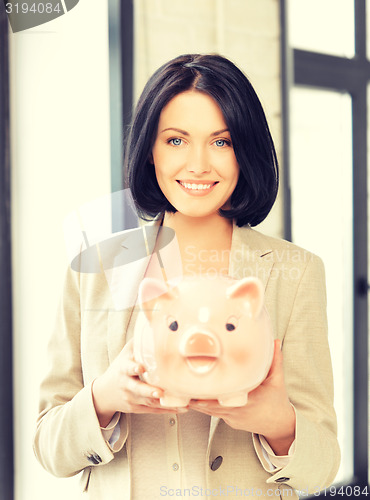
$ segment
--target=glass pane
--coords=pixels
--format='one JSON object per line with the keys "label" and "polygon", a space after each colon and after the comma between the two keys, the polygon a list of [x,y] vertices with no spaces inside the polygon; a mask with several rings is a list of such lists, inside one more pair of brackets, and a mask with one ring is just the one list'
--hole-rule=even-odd
{"label": "glass pane", "polygon": [[[367,96],[368,108],[367,113],[368,117],[367,121],[368,147],[368,155],[367,162],[368,168],[367,177],[369,181],[370,179],[370,123],[370,84],[368,84],[367,91]],[[370,227],[369,223],[370,205],[370,187],[368,184],[368,208],[367,206],[368,214],[368,249],[370,249]],[[368,398],[368,411],[369,415],[368,422],[368,436],[370,437],[370,383],[368,389],[369,393]],[[370,271],[370,251],[368,251],[368,268]],[[368,299],[368,316],[370,319],[370,302]],[[370,355],[370,334],[368,337],[369,342],[368,347],[369,357]],[[368,467],[368,482],[370,478],[370,461]],[[370,439],[368,441],[368,454],[370,457]],[[370,374],[370,357],[368,363],[368,369]],[[370,14],[370,7],[368,11]],[[370,20],[368,16],[369,22]]]}
{"label": "glass pane", "polygon": [[291,47],[312,51],[348,57],[353,57],[355,52],[354,31],[354,0],[288,0],[288,20],[290,43]]}
{"label": "glass pane", "polygon": [[349,95],[328,91],[295,87],[291,93],[291,183],[292,205],[292,226],[293,242],[319,255],[324,261],[326,272],[328,307],[329,339],[333,363],[335,394],[335,404],[338,420],[338,436],[342,454],[342,462],[336,481],[351,481],[353,473],[353,415],[352,411],[353,391],[352,359],[353,339],[352,238],[352,143],[351,99]]}

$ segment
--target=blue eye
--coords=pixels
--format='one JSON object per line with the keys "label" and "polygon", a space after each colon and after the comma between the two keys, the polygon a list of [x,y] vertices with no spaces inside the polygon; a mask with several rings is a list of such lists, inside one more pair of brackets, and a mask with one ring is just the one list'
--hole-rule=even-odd
{"label": "blue eye", "polygon": [[178,138],[173,138],[168,141],[169,143],[175,146],[180,146],[182,142],[182,139]]}
{"label": "blue eye", "polygon": [[216,146],[219,147],[223,147],[230,144],[229,141],[224,140],[226,139],[220,139],[216,141],[215,142]]}

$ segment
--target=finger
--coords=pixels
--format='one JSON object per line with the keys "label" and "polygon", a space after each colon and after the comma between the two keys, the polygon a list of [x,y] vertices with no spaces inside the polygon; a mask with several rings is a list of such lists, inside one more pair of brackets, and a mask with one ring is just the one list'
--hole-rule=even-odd
{"label": "finger", "polygon": [[215,408],[220,406],[217,400],[190,400],[189,405],[195,408]]}
{"label": "finger", "polygon": [[219,418],[230,417],[231,415],[223,410],[216,409],[204,407],[199,407],[195,408],[191,408],[194,410],[200,413]]}
{"label": "finger", "polygon": [[189,408],[187,407],[170,407],[162,406],[159,399],[149,398],[142,403],[146,405],[149,407],[153,408],[162,409],[170,413],[183,413],[187,412]]}
{"label": "finger", "polygon": [[195,401],[189,403],[189,407],[198,411],[205,413],[210,413],[214,415],[225,415],[230,413],[233,409],[233,407],[226,407],[219,404],[218,401],[211,400],[207,401],[199,401],[195,402]]}
{"label": "finger", "polygon": [[271,366],[267,376],[265,380],[269,379],[270,382],[272,379],[278,382],[278,381],[283,379],[283,355],[281,349],[281,343],[280,339],[275,339],[274,344],[274,352]]}
{"label": "finger", "polygon": [[131,409],[131,413],[137,413],[164,414],[162,415],[167,414],[165,415],[172,414],[180,414],[185,413],[189,410],[185,408],[167,408],[169,409],[163,408],[151,407],[143,405],[139,405],[132,410]]}
{"label": "finger", "polygon": [[130,376],[138,376],[143,374],[145,370],[143,366],[136,362],[132,360],[128,360],[127,362],[126,360],[125,370],[126,374]]}
{"label": "finger", "polygon": [[121,352],[131,359],[135,358],[134,357],[134,351],[133,347],[134,347],[133,339],[130,339],[124,346]]}
{"label": "finger", "polygon": [[153,398],[158,399],[164,395],[162,389],[155,387],[143,382],[139,379],[134,377],[130,377],[126,387],[128,391],[132,393],[135,397],[148,398]]}

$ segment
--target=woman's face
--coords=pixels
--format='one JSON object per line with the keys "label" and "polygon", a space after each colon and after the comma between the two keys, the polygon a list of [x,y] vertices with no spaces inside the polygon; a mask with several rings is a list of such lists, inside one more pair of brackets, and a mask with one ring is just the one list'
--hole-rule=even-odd
{"label": "woman's face", "polygon": [[226,208],[228,201],[236,186],[238,180],[239,168],[231,141],[230,135],[222,113],[216,102],[209,95],[196,91],[186,91],[175,96],[163,109],[160,116],[155,142],[152,151],[152,161],[154,165],[158,183],[167,200],[182,214],[194,217],[207,216],[216,213],[219,208]]}

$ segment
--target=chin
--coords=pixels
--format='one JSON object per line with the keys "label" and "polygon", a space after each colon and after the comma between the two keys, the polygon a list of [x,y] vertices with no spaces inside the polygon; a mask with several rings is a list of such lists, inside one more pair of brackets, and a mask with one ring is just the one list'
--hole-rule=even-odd
{"label": "chin", "polygon": [[211,207],[208,209],[200,203],[195,206],[189,206],[189,203],[183,204],[178,204],[176,205],[170,201],[170,202],[177,212],[183,214],[181,215],[189,217],[200,218],[214,216],[221,216],[219,212],[220,209],[226,209],[230,208],[228,203],[218,205]]}
{"label": "chin", "polygon": [[195,218],[204,218],[219,215],[219,213],[218,209],[210,211],[191,210],[177,211],[180,213],[184,216]]}

